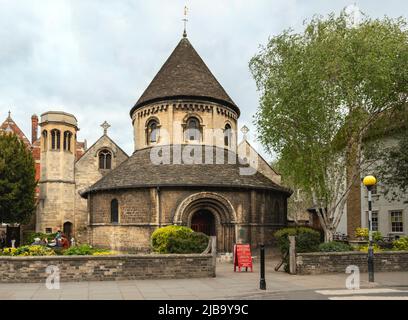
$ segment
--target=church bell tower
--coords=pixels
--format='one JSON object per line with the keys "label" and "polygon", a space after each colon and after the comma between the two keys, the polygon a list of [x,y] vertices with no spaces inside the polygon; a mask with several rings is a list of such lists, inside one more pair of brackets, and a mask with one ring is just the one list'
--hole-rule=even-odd
{"label": "church bell tower", "polygon": [[36,232],[52,233],[61,230],[68,236],[72,235],[74,219],[74,209],[75,187],[74,169],[76,146],[76,135],[78,130],[77,123],[77,119],[72,115],[64,112],[50,111],[41,115],[40,128],[41,153],[40,174],[39,186],[40,190],[39,201],[37,209],[37,215]]}

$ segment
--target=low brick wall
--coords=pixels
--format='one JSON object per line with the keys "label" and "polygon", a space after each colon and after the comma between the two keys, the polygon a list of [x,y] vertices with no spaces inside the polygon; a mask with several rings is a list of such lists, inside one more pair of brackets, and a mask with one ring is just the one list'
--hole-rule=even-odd
{"label": "low brick wall", "polygon": [[175,254],[167,255],[148,254],[144,255],[126,255],[104,256],[47,256],[41,257],[37,256],[25,257],[0,257],[0,282],[8,283],[44,282],[50,274],[45,270],[49,266],[57,266],[60,271],[60,281],[89,281],[112,280],[147,279],[167,279],[188,278],[215,277],[215,260],[212,255],[208,254],[204,255],[196,254]]}
{"label": "low brick wall", "polygon": [[[296,258],[297,270],[297,274],[312,274],[335,273],[344,273],[348,265],[354,265],[358,266],[361,272],[367,272],[367,253],[359,252],[337,252],[323,253],[320,252],[316,253],[299,253]],[[387,252],[374,253],[374,268],[375,272],[408,271],[408,251],[387,251]]]}

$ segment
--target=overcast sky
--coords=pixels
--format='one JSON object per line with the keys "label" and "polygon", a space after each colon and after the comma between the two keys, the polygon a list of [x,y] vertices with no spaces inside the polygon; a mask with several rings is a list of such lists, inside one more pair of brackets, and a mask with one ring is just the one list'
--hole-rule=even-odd
{"label": "overcast sky", "polygon": [[180,40],[183,29],[183,9],[186,2],[189,8],[188,36],[190,41],[217,78],[241,110],[239,127],[246,125],[251,129],[249,138],[264,155],[263,148],[256,143],[256,134],[252,121],[258,105],[259,96],[248,68],[249,59],[258,51],[259,44],[266,44],[268,37],[278,34],[290,27],[298,31],[302,29],[302,22],[316,14],[327,14],[355,3],[362,11],[373,17],[396,17],[408,14],[408,1],[402,0],[373,1],[321,0],[195,0],[147,0],[0,0],[0,123],[7,117],[7,111],[11,110],[13,118],[30,140],[30,118],[33,113],[39,115],[48,110],[61,110],[74,114],[78,119],[80,130],[78,136],[79,140],[87,139],[89,146],[102,135],[102,130],[99,125],[106,119],[112,126],[108,134],[130,155],[133,151],[133,136],[129,111]]}

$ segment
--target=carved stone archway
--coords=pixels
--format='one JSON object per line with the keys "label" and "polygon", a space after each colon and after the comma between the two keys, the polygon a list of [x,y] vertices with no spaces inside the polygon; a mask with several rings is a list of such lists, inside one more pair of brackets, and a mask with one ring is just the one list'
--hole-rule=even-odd
{"label": "carved stone archway", "polygon": [[212,192],[200,192],[192,195],[183,200],[177,208],[174,216],[173,223],[179,225],[191,226],[191,221],[195,213],[205,210],[211,212],[215,219],[215,227],[217,239],[217,246],[219,251],[226,252],[232,252],[233,243],[236,241],[235,236],[236,213],[230,201],[223,196]]}

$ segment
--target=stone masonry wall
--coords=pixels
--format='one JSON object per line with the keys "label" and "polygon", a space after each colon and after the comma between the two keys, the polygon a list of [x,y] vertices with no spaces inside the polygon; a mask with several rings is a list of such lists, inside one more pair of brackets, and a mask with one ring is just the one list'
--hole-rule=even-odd
{"label": "stone masonry wall", "polygon": [[[296,258],[297,270],[297,274],[313,274],[336,273],[345,273],[347,266],[352,265],[358,266],[361,272],[367,272],[367,253],[359,252],[332,252],[330,253],[299,253]],[[374,253],[374,268],[375,272],[408,271],[408,252],[404,251],[392,251],[388,252]]]}
{"label": "stone masonry wall", "polygon": [[103,177],[103,176],[111,170],[103,170],[99,169],[99,151],[106,149],[110,150],[113,155],[111,162],[111,168],[113,169],[129,158],[107,135],[103,135],[100,139],[99,138],[75,164],[75,214],[74,231],[76,239],[80,243],[88,242],[88,213],[87,200],[80,197],[80,193]]}
{"label": "stone masonry wall", "polygon": [[50,274],[46,273],[46,268],[51,265],[59,267],[60,273],[60,281],[64,282],[71,281],[90,281],[113,280],[144,279],[169,279],[190,278],[215,277],[215,260],[212,255],[186,254],[174,254],[170,255],[128,255],[106,256],[59,256],[37,257],[0,257],[0,283],[14,283],[45,282],[47,278]]}

